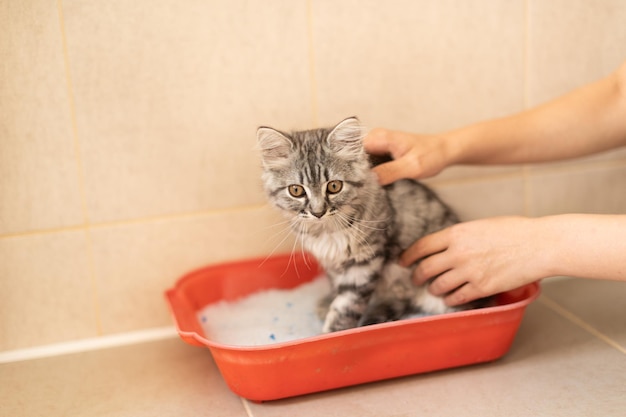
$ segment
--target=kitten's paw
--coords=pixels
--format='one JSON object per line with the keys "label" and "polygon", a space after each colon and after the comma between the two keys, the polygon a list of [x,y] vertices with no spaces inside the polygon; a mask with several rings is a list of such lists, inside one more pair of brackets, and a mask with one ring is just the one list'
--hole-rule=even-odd
{"label": "kitten's paw", "polygon": [[353,328],[358,326],[359,321],[365,312],[367,307],[368,300],[361,297],[354,293],[347,292],[337,295],[332,301],[324,322],[323,331],[326,333]]}
{"label": "kitten's paw", "polygon": [[323,333],[327,333],[354,328],[358,326],[358,322],[360,317],[353,317],[349,315],[343,315],[339,314],[336,310],[330,310],[327,315],[322,329]]}

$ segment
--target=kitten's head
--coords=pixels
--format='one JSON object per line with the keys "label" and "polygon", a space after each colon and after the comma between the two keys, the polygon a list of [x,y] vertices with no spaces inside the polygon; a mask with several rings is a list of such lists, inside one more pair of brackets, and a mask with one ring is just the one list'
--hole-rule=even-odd
{"label": "kitten's head", "polygon": [[263,165],[263,178],[265,189],[271,202],[288,215],[313,223],[333,222],[334,225],[350,221],[360,203],[363,189],[374,181],[368,159],[362,145],[363,131],[357,119],[353,117],[344,120],[333,128],[293,132],[289,134],[267,127],[259,128],[257,134]]}

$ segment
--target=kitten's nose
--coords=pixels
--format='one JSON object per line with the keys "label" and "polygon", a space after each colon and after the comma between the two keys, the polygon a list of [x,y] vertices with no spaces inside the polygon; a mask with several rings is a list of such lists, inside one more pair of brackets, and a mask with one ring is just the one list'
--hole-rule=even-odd
{"label": "kitten's nose", "polygon": [[326,209],[321,210],[323,211],[318,212],[310,211],[311,214],[318,218],[320,218],[325,214],[326,210]]}

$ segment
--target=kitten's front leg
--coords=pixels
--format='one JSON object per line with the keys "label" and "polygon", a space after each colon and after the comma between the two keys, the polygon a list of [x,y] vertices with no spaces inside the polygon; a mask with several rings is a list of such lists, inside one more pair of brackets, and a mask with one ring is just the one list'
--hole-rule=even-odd
{"label": "kitten's front leg", "polygon": [[323,327],[323,332],[326,333],[353,328],[358,326],[359,322],[366,311],[370,300],[380,278],[380,267],[382,264],[382,259],[376,259],[367,263],[355,264],[347,268],[341,274],[333,274],[333,284],[336,294],[337,294],[330,305]]}

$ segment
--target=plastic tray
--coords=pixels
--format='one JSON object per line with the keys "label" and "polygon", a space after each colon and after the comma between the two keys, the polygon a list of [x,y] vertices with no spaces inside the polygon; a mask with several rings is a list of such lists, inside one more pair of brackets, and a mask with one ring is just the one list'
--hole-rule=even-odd
{"label": "plastic tray", "polygon": [[209,304],[224,300],[231,301],[256,292],[273,288],[289,289],[312,280],[322,272],[309,257],[281,255],[266,259],[254,259],[209,266],[185,275],[165,294],[180,336],[186,343],[209,348],[224,379],[232,391],[245,398],[256,401],[267,401],[369,382],[495,360],[504,355],[510,348],[527,305],[539,296],[539,284],[532,284],[497,296],[496,306],[475,310],[403,320],[358,328],[281,343],[258,346],[234,346],[217,343],[205,334],[196,313]]}

